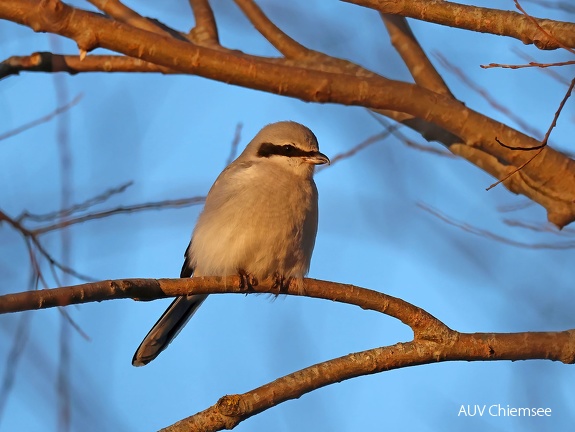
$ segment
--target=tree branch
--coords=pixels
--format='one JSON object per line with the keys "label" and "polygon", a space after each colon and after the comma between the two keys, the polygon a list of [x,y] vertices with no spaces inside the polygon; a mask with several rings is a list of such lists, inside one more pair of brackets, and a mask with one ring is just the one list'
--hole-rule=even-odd
{"label": "tree branch", "polygon": [[[562,332],[530,332],[510,334],[484,333],[467,334],[451,331],[440,341],[416,340],[410,342],[358,352],[314,365],[285,376],[244,394],[223,396],[214,406],[160,430],[164,432],[213,431],[233,428],[243,420],[288,400],[294,399],[319,388],[353,378],[413,366],[449,361],[480,361],[546,359],[574,364],[575,329]],[[529,357],[525,357],[526,352],[530,352]]]}
{"label": "tree branch", "polygon": [[234,0],[252,24],[275,48],[287,58],[302,59],[318,53],[311,50],[296,41],[276,26],[263,12],[253,0]]}
{"label": "tree branch", "polygon": [[540,136],[541,132],[522,119],[522,117],[511,110],[498,101],[487,89],[481,86],[472,78],[465,74],[463,70],[452,63],[439,51],[434,52],[435,57],[445,69],[456,75],[458,79],[470,89],[480,95],[494,110],[499,112],[515,123],[524,131],[534,136]]}
{"label": "tree branch", "polygon": [[374,9],[382,13],[399,15],[442,25],[515,38],[526,44],[534,44],[538,49],[553,50],[565,46],[575,48],[575,24],[571,23],[545,19],[533,18],[534,22],[528,17],[520,13],[473,6],[469,6],[442,0],[341,0],[346,2]]}
{"label": "tree branch", "polygon": [[[424,310],[402,300],[382,293],[354,286],[305,278],[302,286],[292,282],[283,294],[321,298],[355,305],[365,309],[377,311],[396,318],[413,329],[414,335],[413,341],[351,354],[311,366],[283,377],[249,392],[239,395],[224,396],[215,405],[163,430],[168,432],[197,430],[212,431],[231,428],[247,418],[285,401],[299,397],[318,388],[359,376],[372,374],[400,368],[447,361],[510,360],[545,359],[571,364],[575,363],[575,330],[556,332],[529,332],[508,334],[494,333],[458,333]],[[112,280],[40,291],[34,291],[0,296],[0,313],[67,305],[121,298],[144,300],[187,294],[247,293],[240,285],[240,278],[236,276],[223,277],[199,277],[187,279],[136,279]],[[278,293],[271,280],[267,280],[254,287],[249,293]]]}
{"label": "tree branch", "polygon": [[[0,17],[29,26],[37,31],[47,31],[74,39],[80,48],[87,51],[99,47],[116,51],[176,70],[246,87],[315,102],[362,106],[376,110],[390,110],[415,117],[417,121],[431,123],[444,128],[460,140],[446,144],[452,152],[467,159],[496,177],[502,178],[526,162],[528,156],[523,152],[507,149],[496,143],[495,136],[512,147],[536,147],[539,142],[503,124],[481,115],[448,96],[433,92],[416,85],[387,79],[347,62],[345,67],[341,59],[338,73],[313,69],[307,63],[299,64],[287,59],[268,59],[227,50],[213,49],[159,36],[152,33],[111,21],[99,15],[73,8],[56,0],[6,0],[0,3]],[[550,221],[561,227],[575,220],[575,161],[547,146],[537,159],[504,183],[512,192],[524,194],[545,207]],[[328,64],[328,68],[334,69],[334,64]]]}
{"label": "tree branch", "polygon": [[118,21],[132,26],[144,30],[164,36],[171,36],[171,33],[164,30],[152,21],[143,17],[133,10],[122,3],[118,0],[87,0],[103,12]]}
{"label": "tree branch", "polygon": [[169,208],[178,208],[201,204],[205,202],[205,197],[201,196],[194,197],[168,200],[123,206],[119,206],[114,208],[67,218],[29,231],[35,235],[41,235],[55,230],[59,230],[75,224],[82,223],[87,221],[105,218],[113,215],[134,213],[139,211],[164,209]]}
{"label": "tree branch", "polygon": [[6,222],[22,235],[26,240],[31,259],[38,274],[41,275],[38,264],[35,262],[35,258],[32,249],[32,243],[41,255],[48,260],[51,265],[59,269],[65,273],[75,277],[78,279],[86,281],[93,281],[94,278],[84,275],[61,263],[52,256],[44,247],[39,240],[37,233],[27,229],[21,223],[10,217],[0,210],[0,223]]}
{"label": "tree branch", "polygon": [[401,16],[381,14],[382,19],[390,36],[390,40],[393,46],[400,55],[410,72],[416,84],[440,94],[444,94],[454,98],[446,83],[430,61],[412,32],[406,19]]}
{"label": "tree branch", "polygon": [[50,73],[59,72],[66,72],[72,75],[84,72],[104,72],[108,73],[117,72],[150,72],[168,74],[184,74],[175,70],[144,61],[136,58],[116,55],[89,55],[82,58],[76,55],[61,55],[48,52],[38,52],[27,56],[13,56],[5,60],[0,63],[0,80],[11,75],[17,75],[21,72],[46,72]]}
{"label": "tree branch", "polygon": [[190,39],[199,44],[218,46],[219,44],[219,39],[217,27],[213,11],[208,1],[209,0],[189,0],[195,19],[195,25],[189,33]]}
{"label": "tree branch", "polygon": [[78,103],[79,103],[82,97],[82,94],[78,94],[73,100],[69,102],[64,105],[57,107],[55,110],[48,114],[18,127],[3,133],[0,133],[0,141],[4,140],[44,123],[48,122],[58,115],[66,111],[71,108]]}
{"label": "tree branch", "polygon": [[564,250],[575,249],[575,241],[548,243],[528,243],[515,240],[496,234],[490,231],[478,228],[468,223],[456,220],[452,217],[448,216],[426,204],[421,202],[417,203],[418,207],[436,217],[446,223],[469,233],[505,244],[519,248],[540,250],[544,249],[555,250]]}

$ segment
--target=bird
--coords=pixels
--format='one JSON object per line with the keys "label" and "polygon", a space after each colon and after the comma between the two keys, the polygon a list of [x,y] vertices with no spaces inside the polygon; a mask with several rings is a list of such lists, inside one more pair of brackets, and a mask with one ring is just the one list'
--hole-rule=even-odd
{"label": "bird", "polygon": [[[319,151],[318,139],[308,127],[293,121],[282,121],[264,126],[248,144],[242,153],[222,171],[208,192],[203,209],[198,218],[185,254],[180,277],[240,275],[242,283],[257,284],[258,279],[272,278],[281,285],[293,280],[300,284],[309,269],[318,227],[318,192],[313,177],[316,165],[330,164],[329,158]],[[207,294],[179,296],[174,300],[145,337],[134,355],[132,362],[133,366],[143,366],[155,359],[175,338],[206,299]]]}

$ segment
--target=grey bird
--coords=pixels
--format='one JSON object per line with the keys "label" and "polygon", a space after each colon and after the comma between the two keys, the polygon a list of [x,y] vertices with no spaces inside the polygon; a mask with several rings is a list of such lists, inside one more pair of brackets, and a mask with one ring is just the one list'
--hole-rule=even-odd
{"label": "grey bird", "polygon": [[[184,255],[185,260],[179,277],[204,276],[225,276],[239,274],[248,285],[267,278],[274,278],[281,285],[294,278],[300,283],[309,270],[318,224],[318,193],[313,177],[315,165],[329,164],[329,157],[319,152],[317,139],[310,129],[296,122],[284,121],[265,126],[246,147],[239,157],[227,166],[218,177],[208,193],[205,204],[194,229],[190,243]],[[134,355],[132,362],[133,366],[143,366],[157,357],[178,334],[204,301],[208,295],[189,295],[176,298],[145,337]]]}

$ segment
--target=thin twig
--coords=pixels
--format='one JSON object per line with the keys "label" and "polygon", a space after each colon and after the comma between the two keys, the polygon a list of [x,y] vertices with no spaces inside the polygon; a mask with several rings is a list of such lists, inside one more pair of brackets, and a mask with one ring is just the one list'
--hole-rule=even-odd
{"label": "thin twig", "polygon": [[[551,68],[541,68],[540,71],[545,74],[556,80],[556,81],[568,86],[570,81],[560,74],[555,70]],[[512,51],[514,54],[531,63],[536,63],[536,59],[528,54],[522,51],[517,47],[512,47]]]}
{"label": "thin twig", "polygon": [[506,176],[495,183],[491,185],[486,189],[487,191],[491,189],[506,180],[514,174],[522,169],[526,166],[540,154],[544,150],[547,145],[548,140],[551,133],[553,129],[556,125],[560,114],[575,85],[575,78],[573,78],[570,85],[555,114],[553,120],[544,137],[541,145],[533,148],[513,147],[506,145],[501,142],[496,138],[497,142],[507,148],[515,150],[532,150],[536,148],[539,149],[535,155],[534,155],[520,166],[506,175]]}
{"label": "thin twig", "polygon": [[91,338],[89,336],[70,315],[64,307],[59,307],[58,310],[59,312],[64,318],[81,337],[86,341],[91,341]]}
{"label": "thin twig", "polygon": [[31,231],[34,235],[39,235],[65,227],[76,224],[85,222],[91,220],[100,219],[114,215],[134,213],[139,211],[156,210],[167,208],[180,208],[200,204],[205,201],[205,197],[201,196],[188,198],[171,200],[166,200],[148,203],[139,204],[128,206],[120,206],[115,208],[88,214],[69,219],[32,230]]}
{"label": "thin twig", "polygon": [[0,141],[11,137],[30,129],[43,123],[48,122],[58,115],[68,110],[75,105],[81,100],[83,96],[82,94],[78,94],[73,100],[64,105],[60,106],[50,113],[42,117],[25,124],[2,134],[0,134]]}
{"label": "thin twig", "polygon": [[490,63],[487,65],[480,65],[480,67],[484,69],[495,68],[503,68],[516,69],[536,67],[539,68],[547,68],[551,67],[562,66],[575,65],[575,61],[564,61],[566,62],[545,63],[531,62],[527,64],[516,65],[495,63]]}
{"label": "thin twig", "polygon": [[442,213],[426,204],[419,202],[417,206],[445,222],[472,234],[512,246],[522,248],[539,250],[544,249],[560,250],[575,249],[575,241],[560,243],[535,243],[533,244],[521,242],[504,237],[489,231],[478,228],[466,223],[458,221]]}
{"label": "thin twig", "polygon": [[387,138],[393,131],[402,126],[399,124],[396,124],[389,126],[388,130],[385,130],[369,137],[345,152],[340,153],[332,157],[330,161],[330,165],[317,166],[316,172],[319,172],[330,167],[333,167],[333,165],[343,160],[350,158],[362,150],[374,144]]}
{"label": "thin twig", "polygon": [[564,11],[570,13],[575,13],[575,5],[571,1],[573,0],[563,1],[555,1],[557,2],[542,0],[523,0],[523,1],[536,4],[543,7],[550,9],[554,9]]}
{"label": "thin twig", "polygon": [[571,95],[572,91],[575,86],[575,76],[572,80],[570,85],[556,112],[554,116],[553,120],[544,137],[542,143],[547,144],[550,135],[553,129],[557,125],[557,121],[566,102]]}
{"label": "thin twig", "polygon": [[512,146],[510,146],[501,141],[498,137],[495,137],[495,141],[500,145],[505,148],[512,150],[530,151],[535,150],[539,150],[547,145],[546,143],[543,143],[539,145],[532,147]]}
{"label": "thin twig", "polygon": [[534,205],[534,201],[525,200],[525,201],[517,203],[499,206],[497,211],[504,212],[512,212],[522,210],[530,207]]}
{"label": "thin twig", "polygon": [[97,204],[104,202],[114,195],[122,193],[129,187],[133,185],[133,181],[130,181],[118,186],[107,190],[95,196],[77,204],[73,205],[66,209],[59,211],[55,211],[43,214],[35,214],[25,211],[15,220],[21,222],[27,219],[38,222],[45,222],[64,216],[68,217],[75,213],[85,210]]}
{"label": "thin twig", "polygon": [[484,98],[487,103],[492,106],[495,110],[500,112],[521,127],[523,130],[532,135],[539,135],[540,131],[532,127],[519,116],[517,115],[511,110],[499,102],[491,95],[490,91],[480,86],[459,68],[453,64],[440,52],[436,51],[434,55],[447,70],[453,73],[469,88],[477,93]]}
{"label": "thin twig", "polygon": [[[459,157],[448,151],[441,150],[434,147],[420,144],[410,139],[402,133],[399,128],[395,128],[391,130],[392,134],[406,146],[420,151],[426,152],[440,156],[454,159]],[[392,125],[388,122],[385,118],[373,111],[368,109],[367,112],[382,126],[387,129]]]}
{"label": "thin twig", "polygon": [[507,219],[503,219],[503,222],[507,225],[513,227],[517,227],[527,229],[535,232],[546,233],[551,233],[555,235],[567,237],[573,237],[575,234],[575,229],[564,228],[561,230],[559,230],[554,226],[550,224],[543,225],[539,224],[533,224],[523,221]]}
{"label": "thin twig", "polygon": [[31,231],[26,228],[16,220],[7,216],[4,212],[0,211],[0,222],[5,221],[28,240],[36,247],[42,256],[51,264],[55,266],[62,271],[75,277],[80,280],[87,281],[94,281],[94,278],[84,275],[65,265],[56,260],[50,255],[37,238],[38,233]]}
{"label": "thin twig", "polygon": [[19,366],[23,351],[26,346],[29,336],[30,328],[30,324],[32,316],[30,313],[24,313],[19,317],[16,329],[13,335],[11,347],[6,357],[4,371],[2,375],[2,382],[0,388],[0,422],[1,422],[10,394],[13,388],[18,366]]}

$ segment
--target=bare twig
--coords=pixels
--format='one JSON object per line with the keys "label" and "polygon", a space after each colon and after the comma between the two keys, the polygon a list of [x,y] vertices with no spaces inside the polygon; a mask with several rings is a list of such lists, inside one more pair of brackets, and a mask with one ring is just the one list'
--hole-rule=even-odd
{"label": "bare twig", "polygon": [[[405,145],[416,150],[430,153],[436,155],[444,157],[453,158],[457,158],[457,156],[450,152],[429,146],[420,144],[408,138],[403,134],[399,128],[394,128],[390,130],[393,135],[398,139]],[[383,118],[382,116],[370,110],[367,110],[368,114],[369,114],[382,126],[387,130],[391,127],[391,123]]]}
{"label": "bare twig", "polygon": [[87,281],[92,281],[96,279],[85,275],[84,275],[65,265],[56,260],[50,255],[37,238],[38,233],[29,230],[17,221],[4,213],[5,212],[0,211],[0,222],[5,221],[34,245],[42,256],[52,265],[53,265],[62,271],[75,277],[80,280]]}
{"label": "bare twig", "polygon": [[[565,85],[569,85],[569,80],[567,79],[552,68],[540,68],[541,72],[549,76],[559,82]],[[533,63],[537,62],[535,58],[522,51],[516,47],[512,48],[513,53],[529,62]]]}
{"label": "bare twig", "polygon": [[534,205],[533,201],[525,200],[522,202],[512,204],[504,205],[498,207],[498,211],[503,212],[512,212],[525,209]]}
{"label": "bare twig", "polygon": [[480,65],[480,67],[484,69],[495,68],[503,68],[516,69],[536,67],[539,68],[546,68],[558,66],[562,66],[575,65],[575,61],[564,61],[566,62],[543,63],[535,62],[531,62],[527,64],[515,65],[509,64],[491,63],[487,65]]}
{"label": "bare twig", "polygon": [[495,99],[488,90],[480,86],[458,67],[452,63],[437,50],[434,55],[446,69],[454,74],[469,88],[483,97],[488,104],[497,111],[501,113],[520,126],[523,130],[531,135],[536,136],[540,134],[540,131],[532,127],[519,116]]}
{"label": "bare twig", "polygon": [[508,219],[503,219],[503,222],[507,225],[513,227],[517,227],[527,229],[535,232],[546,233],[551,233],[558,236],[569,237],[575,237],[575,229],[563,228],[562,230],[558,230],[555,226],[548,224],[544,225],[540,224],[534,224],[523,221]]}
{"label": "bare twig", "polygon": [[[61,313],[60,326],[59,351],[57,382],[59,415],[58,416],[58,431],[69,432],[71,427],[71,408],[70,385],[70,324]],[[56,123],[56,138],[59,162],[60,182],[60,209],[65,209],[71,206],[73,198],[73,163],[69,133],[70,129],[69,118],[67,113],[58,117]],[[72,253],[72,236],[70,230],[63,229],[59,231],[61,264],[71,269]],[[52,78],[58,102],[61,104],[68,99],[68,88],[65,77],[59,74],[53,74]],[[61,51],[60,39],[51,34],[49,38],[52,51]],[[69,284],[69,275],[64,272],[62,278],[64,286]],[[52,272],[56,277],[56,272],[53,265],[51,265]],[[56,278],[57,283],[61,285],[60,281]],[[64,217],[60,215],[60,220]]]}
{"label": "bare twig", "polygon": [[341,161],[352,157],[357,153],[374,144],[385,139],[391,135],[392,131],[396,129],[402,125],[396,124],[389,127],[388,130],[385,130],[369,137],[345,152],[340,153],[330,158],[330,165],[319,166],[316,168],[316,172],[320,172],[325,169],[332,167],[337,163]]}
{"label": "bare twig", "polygon": [[74,205],[60,211],[56,211],[43,214],[34,214],[24,211],[16,220],[20,222],[26,220],[30,220],[38,222],[43,222],[53,220],[59,217],[68,217],[78,212],[83,211],[97,204],[104,202],[114,195],[122,193],[129,187],[133,185],[133,181],[130,181],[118,186],[107,190],[93,197]]}
{"label": "bare twig", "polygon": [[80,101],[83,96],[82,94],[78,94],[73,100],[57,108],[52,112],[38,119],[32,121],[2,134],[0,134],[0,141],[11,137],[44,123],[48,122],[58,115],[66,111],[75,105]]}
{"label": "bare twig", "polygon": [[36,235],[40,235],[52,231],[60,229],[72,225],[92,220],[104,218],[114,215],[134,213],[140,211],[165,209],[166,208],[178,208],[201,204],[205,201],[205,197],[201,196],[170,200],[165,200],[154,202],[125,206],[120,206],[110,209],[79,216],[32,230],[30,232]]}
{"label": "bare twig", "polygon": [[495,183],[489,186],[486,190],[489,190],[506,180],[517,172],[521,170],[533,160],[546,148],[549,137],[553,129],[556,125],[561,112],[567,100],[570,96],[575,85],[575,78],[573,78],[569,87],[556,112],[552,122],[545,135],[540,145],[535,147],[508,146],[502,142],[496,137],[497,142],[501,145],[512,150],[527,151],[539,149],[534,155],[520,166]]}
{"label": "bare twig", "polygon": [[575,87],[575,78],[573,78],[569,87],[556,112],[554,116],[553,120],[544,137],[542,143],[546,144],[552,131],[556,125],[559,117],[562,111],[564,106],[571,95],[574,87]]}
{"label": "bare twig", "polygon": [[558,1],[536,0],[522,0],[525,2],[533,3],[546,8],[550,9],[554,9],[564,11],[570,13],[575,13],[575,6],[570,0],[566,1]]}
{"label": "bare twig", "polygon": [[467,223],[461,222],[454,219],[425,204],[420,202],[417,206],[445,222],[451,225],[459,228],[465,231],[478,236],[489,239],[512,246],[521,248],[541,250],[542,249],[563,250],[575,248],[575,241],[559,243],[527,243],[513,240],[473,226]]}
{"label": "bare twig", "polygon": [[59,307],[58,310],[59,312],[73,329],[86,341],[91,341],[91,338],[70,315],[64,307]]}
{"label": "bare twig", "polygon": [[528,151],[539,150],[546,146],[548,144],[544,143],[533,147],[510,146],[508,145],[503,142],[497,137],[495,137],[495,141],[500,145],[505,148],[513,150]]}
{"label": "bare twig", "polygon": [[[4,411],[12,390],[15,380],[18,367],[22,358],[22,354],[27,343],[28,339],[32,315],[28,313],[24,313],[19,318],[12,342],[10,350],[7,356],[1,385],[0,386],[0,423],[1,423]],[[32,264],[30,271],[29,290],[37,289],[39,280],[39,276]],[[31,253],[29,241],[25,241],[30,253]],[[34,260],[33,256],[31,259]]]}
{"label": "bare twig", "polygon": [[7,355],[4,370],[2,374],[2,382],[0,386],[0,423],[15,381],[17,369],[21,360],[23,351],[27,343],[28,339],[32,315],[29,313],[24,313],[19,318],[17,322],[17,326],[12,339],[12,345]]}

